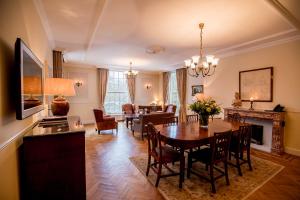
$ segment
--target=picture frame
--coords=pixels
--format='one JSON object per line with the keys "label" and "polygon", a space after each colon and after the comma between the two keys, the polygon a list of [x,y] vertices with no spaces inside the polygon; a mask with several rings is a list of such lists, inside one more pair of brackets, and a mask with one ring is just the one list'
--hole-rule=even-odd
{"label": "picture frame", "polygon": [[195,94],[200,93],[204,93],[204,89],[203,85],[193,85],[192,88],[192,96],[195,96]]}
{"label": "picture frame", "polygon": [[252,97],[252,101],[261,102],[272,102],[273,100],[273,68],[272,66],[270,67],[260,68],[256,69],[241,71],[239,73],[239,89],[240,99],[243,101],[250,101],[251,96]]}

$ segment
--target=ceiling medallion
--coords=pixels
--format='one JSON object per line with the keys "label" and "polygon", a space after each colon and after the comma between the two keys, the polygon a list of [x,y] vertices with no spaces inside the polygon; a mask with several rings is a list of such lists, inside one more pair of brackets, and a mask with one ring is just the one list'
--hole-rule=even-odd
{"label": "ceiling medallion", "polygon": [[138,71],[134,70],[132,70],[132,62],[130,62],[130,66],[129,71],[126,71],[125,74],[129,77],[134,78],[138,73]]}
{"label": "ceiling medallion", "polygon": [[209,76],[213,75],[215,71],[216,66],[218,65],[219,59],[214,57],[213,55],[208,55],[207,54],[206,59],[204,62],[203,55],[203,46],[202,37],[203,33],[204,23],[200,23],[199,25],[200,31],[200,53],[199,57],[198,55],[191,57],[191,59],[188,59],[184,61],[186,67],[189,75],[193,77],[197,77],[200,75],[202,75],[202,77]]}

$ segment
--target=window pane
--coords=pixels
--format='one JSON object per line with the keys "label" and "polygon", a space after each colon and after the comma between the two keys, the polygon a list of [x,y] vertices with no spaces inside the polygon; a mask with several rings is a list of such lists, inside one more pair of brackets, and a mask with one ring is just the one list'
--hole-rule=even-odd
{"label": "window pane", "polygon": [[104,105],[106,112],[112,114],[118,114],[122,113],[121,106],[124,104],[129,102],[129,98],[127,85],[127,81],[125,77],[124,72],[113,71],[109,71],[109,78],[107,87],[107,91]]}
{"label": "window pane", "polygon": [[169,104],[173,104],[177,106],[176,113],[178,113],[180,104],[179,102],[178,95],[177,87],[176,72],[172,72],[170,76],[169,85],[169,101],[168,99],[169,103],[168,101]]}

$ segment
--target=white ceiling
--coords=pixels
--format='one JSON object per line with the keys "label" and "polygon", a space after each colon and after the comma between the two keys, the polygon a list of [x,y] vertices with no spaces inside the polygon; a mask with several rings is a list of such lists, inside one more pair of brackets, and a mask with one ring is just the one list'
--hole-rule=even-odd
{"label": "white ceiling", "polygon": [[[172,69],[183,64],[183,60],[199,53],[199,30],[198,25],[201,21],[205,23],[203,38],[204,42],[204,53],[211,53],[221,56],[233,51],[238,51],[267,43],[289,38],[299,37],[299,31],[291,21],[276,9],[269,2],[260,0],[160,0],[41,0],[34,0],[39,11],[43,24],[47,31],[49,39],[53,42],[54,48],[66,51],[65,57],[69,63],[82,63],[102,67],[111,67],[128,69],[129,62],[133,61],[133,68],[140,70],[159,71]],[[289,8],[291,13],[297,13],[299,4],[294,5],[296,0],[281,0],[285,8]],[[153,45],[159,45],[165,48],[165,51],[157,54],[146,54],[146,48]],[[295,15],[296,23],[299,18],[299,13]]]}

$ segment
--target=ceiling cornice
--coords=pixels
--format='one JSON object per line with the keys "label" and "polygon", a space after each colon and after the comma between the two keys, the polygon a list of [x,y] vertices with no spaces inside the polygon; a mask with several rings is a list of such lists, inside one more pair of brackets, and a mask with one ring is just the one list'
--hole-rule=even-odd
{"label": "ceiling cornice", "polygon": [[289,23],[299,30],[300,30],[300,23],[298,19],[284,6],[277,0],[266,0],[269,4],[275,8],[286,20],[288,20]]}
{"label": "ceiling cornice", "polygon": [[48,20],[46,13],[42,4],[40,0],[33,0],[35,6],[37,10],[41,22],[48,39],[48,41],[50,45],[51,49],[53,49],[55,48],[55,44],[53,36]]}

